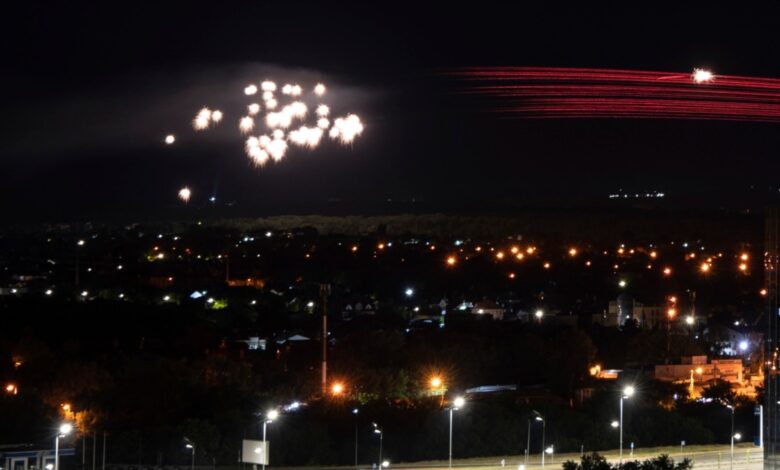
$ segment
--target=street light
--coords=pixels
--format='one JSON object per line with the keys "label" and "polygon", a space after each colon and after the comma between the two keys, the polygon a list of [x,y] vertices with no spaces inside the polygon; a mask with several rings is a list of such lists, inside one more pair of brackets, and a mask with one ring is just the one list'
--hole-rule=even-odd
{"label": "street light", "polygon": [[[534,416],[534,421],[541,422],[543,427],[542,438],[542,455],[541,459],[542,463],[542,466],[544,466],[545,459],[544,455],[545,445],[546,419],[537,411],[532,409],[532,416]],[[531,422],[531,416],[528,419],[528,427],[527,440],[526,453],[525,464],[527,465],[530,454]]]}
{"label": "street light", "polygon": [[195,444],[193,441],[186,437],[184,437],[185,445],[186,449],[191,449],[191,470],[194,470],[195,464]]}
{"label": "street light", "polygon": [[382,454],[383,434],[382,430],[378,425],[378,424],[374,422],[372,424],[374,428],[373,432],[379,435],[379,455],[378,464],[381,465],[383,461],[382,458]]}
{"label": "street light", "polygon": [[55,457],[54,470],[59,470],[59,441],[61,437],[65,437],[67,435],[73,430],[72,424],[66,422],[61,424],[58,429],[55,439]]}
{"label": "street light", "polygon": [[[263,439],[264,447],[267,451],[268,445],[266,439],[267,424],[271,423],[279,417],[279,413],[276,409],[271,409],[266,413],[266,417],[263,422]],[[268,453],[266,453],[263,460],[262,469],[264,470],[266,465],[265,462],[268,461]]]}
{"label": "street light", "polygon": [[85,241],[83,239],[79,239],[76,244],[76,248],[75,271],[75,285],[78,286],[79,284],[79,264],[80,252],[79,247],[81,247],[85,245]]}
{"label": "street light", "polygon": [[536,310],[536,311],[534,315],[538,320],[541,324],[542,318],[544,314],[543,310],[540,309]]}
{"label": "street light", "polygon": [[542,422],[543,431],[542,434],[542,449],[541,464],[544,469],[545,463],[545,454],[544,449],[545,451],[546,420],[540,415],[539,415],[535,417],[536,421],[538,421]]}
{"label": "street light", "polygon": [[452,468],[452,460],[453,438],[453,420],[454,410],[462,408],[465,404],[465,399],[461,396],[457,396],[453,401],[449,409],[449,461],[448,468]]}
{"label": "street light", "polygon": [[431,378],[429,383],[431,390],[431,395],[437,395],[437,393],[440,397],[440,405],[444,405],[444,397],[446,388],[444,380],[440,376],[436,375]]}
{"label": "street light", "polygon": [[623,461],[623,401],[628,398],[629,398],[634,394],[635,390],[633,386],[626,386],[623,390],[620,397],[620,408],[619,431],[619,461],[621,465]]}
{"label": "street light", "polygon": [[355,418],[355,423],[354,421],[355,428],[355,432],[354,455],[354,462],[356,469],[358,466],[358,421],[357,416],[359,413],[359,408],[353,408],[352,413]]}
{"label": "street light", "polygon": [[734,453],[734,449],[735,439],[740,439],[742,435],[734,433],[734,419],[735,409],[734,405],[724,402],[721,403],[730,410],[731,414],[731,422],[730,445],[730,470],[733,470]]}

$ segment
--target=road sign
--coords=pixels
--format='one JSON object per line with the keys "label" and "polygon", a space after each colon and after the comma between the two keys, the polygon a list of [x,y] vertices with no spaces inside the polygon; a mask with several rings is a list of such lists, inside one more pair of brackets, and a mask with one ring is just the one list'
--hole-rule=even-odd
{"label": "road sign", "polygon": [[269,441],[249,440],[243,440],[242,451],[242,461],[245,463],[251,463],[255,464],[268,465],[269,453]]}

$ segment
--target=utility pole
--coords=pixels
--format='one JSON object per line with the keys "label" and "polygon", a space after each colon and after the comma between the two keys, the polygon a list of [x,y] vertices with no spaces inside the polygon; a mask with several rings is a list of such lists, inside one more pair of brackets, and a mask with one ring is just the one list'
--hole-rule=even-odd
{"label": "utility pole", "polygon": [[320,285],[320,301],[322,305],[322,374],[321,379],[322,393],[323,397],[327,395],[327,358],[328,338],[327,315],[328,301],[330,296],[331,290],[330,284],[324,283]]}

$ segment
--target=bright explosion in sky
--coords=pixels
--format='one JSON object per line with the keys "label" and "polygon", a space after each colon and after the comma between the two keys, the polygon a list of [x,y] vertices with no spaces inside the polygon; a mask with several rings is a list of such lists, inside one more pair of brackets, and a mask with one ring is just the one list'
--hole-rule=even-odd
{"label": "bright explosion in sky", "polygon": [[[321,101],[328,91],[324,83],[317,83],[306,93],[301,85],[287,83],[278,88],[275,81],[266,80],[258,84],[247,84],[243,90],[243,95],[248,99],[245,115],[238,117],[236,121],[239,135],[244,137],[244,151],[254,167],[262,167],[270,161],[279,162],[283,160],[292,146],[305,148],[311,150],[319,146],[326,135],[332,140],[343,145],[350,145],[364,131],[364,125],[358,115],[352,113],[330,119],[331,107]],[[206,131],[220,124],[226,116],[222,111],[204,107],[197,112],[192,121],[192,126],[195,131]],[[164,140],[169,146],[178,140],[173,134],[168,134]],[[186,203],[189,199],[189,189],[184,187],[187,191],[186,198],[180,191],[179,198]],[[276,95],[277,90],[281,92],[281,96]]]}

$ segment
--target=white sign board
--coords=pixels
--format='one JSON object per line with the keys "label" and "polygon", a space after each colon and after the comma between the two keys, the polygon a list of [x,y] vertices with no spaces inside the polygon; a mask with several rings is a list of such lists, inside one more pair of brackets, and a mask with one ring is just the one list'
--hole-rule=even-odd
{"label": "white sign board", "polygon": [[269,441],[249,440],[243,440],[242,451],[242,461],[245,463],[268,465],[269,447]]}

